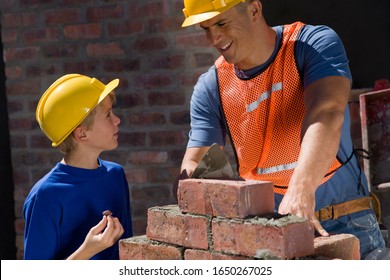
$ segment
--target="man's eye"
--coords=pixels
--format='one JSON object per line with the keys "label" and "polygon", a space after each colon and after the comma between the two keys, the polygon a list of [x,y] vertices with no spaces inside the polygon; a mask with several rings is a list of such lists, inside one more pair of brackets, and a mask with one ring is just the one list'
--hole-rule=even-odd
{"label": "man's eye", "polygon": [[227,23],[223,22],[218,23],[218,27],[219,25],[220,27],[225,25]]}

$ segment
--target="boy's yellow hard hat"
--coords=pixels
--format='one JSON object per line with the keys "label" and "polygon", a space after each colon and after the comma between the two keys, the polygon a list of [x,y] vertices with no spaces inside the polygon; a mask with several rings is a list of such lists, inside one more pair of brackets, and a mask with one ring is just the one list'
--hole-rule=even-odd
{"label": "boy's yellow hard hat", "polygon": [[115,79],[106,85],[99,81],[98,79],[78,74],[67,74],[56,80],[45,92],[40,99],[36,111],[36,119],[45,135],[52,141],[52,146],[56,147],[64,141],[69,134],[80,124],[96,105],[100,103],[105,97],[117,87],[119,83],[119,79]]}
{"label": "boy's yellow hard hat", "polygon": [[212,18],[229,9],[241,2],[245,2],[245,0],[184,0],[184,7],[183,12],[186,18],[183,22],[182,27],[186,27]]}

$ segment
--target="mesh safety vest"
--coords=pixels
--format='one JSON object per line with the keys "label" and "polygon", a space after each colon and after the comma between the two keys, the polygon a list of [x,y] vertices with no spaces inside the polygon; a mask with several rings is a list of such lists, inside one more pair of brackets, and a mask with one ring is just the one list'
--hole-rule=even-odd
{"label": "mesh safety vest", "polygon": [[[274,191],[281,194],[285,193],[296,164],[300,150],[300,135],[305,112],[303,86],[296,65],[294,53],[295,42],[300,29],[305,25],[299,22],[284,26],[282,41],[280,48],[273,62],[261,73],[252,79],[244,80],[237,77],[233,65],[226,62],[222,56],[215,62],[217,73],[221,102],[226,123],[237,159],[239,173],[242,178],[267,181],[272,181],[275,186]],[[335,170],[342,165],[336,157],[322,182],[329,179]]]}

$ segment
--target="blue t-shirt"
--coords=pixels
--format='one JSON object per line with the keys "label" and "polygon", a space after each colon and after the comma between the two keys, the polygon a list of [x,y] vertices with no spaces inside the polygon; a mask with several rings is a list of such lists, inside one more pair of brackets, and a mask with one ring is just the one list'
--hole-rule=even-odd
{"label": "blue t-shirt", "polygon": [[[345,49],[338,35],[330,28],[326,26],[319,26],[305,25],[301,30],[298,36],[295,47],[295,56],[297,67],[301,77],[304,88],[322,78],[330,76],[344,76],[352,80]],[[187,147],[209,146],[216,142],[221,146],[225,145],[227,131],[221,115],[221,106],[215,66],[213,65],[208,71],[200,76],[194,88],[190,104],[191,122],[191,128]],[[366,180],[359,167],[357,160],[354,156],[349,163],[339,169],[331,179],[318,188],[316,195],[316,209],[332,204],[362,196],[368,192]],[[351,155],[353,148],[350,132],[350,117],[348,105],[345,107],[344,121],[338,155],[343,162]],[[247,71],[235,70],[237,76],[248,80],[260,73],[272,63],[278,51],[281,41],[284,26],[275,26],[276,42],[274,51],[270,58],[265,63]],[[359,177],[362,183],[361,187],[359,183]]]}
{"label": "blue t-shirt", "polygon": [[[24,203],[23,212],[25,220],[24,245],[24,258],[49,260],[54,259],[65,259],[73,253],[84,241],[87,234],[91,228],[101,221],[103,211],[110,210],[120,221],[124,229],[124,233],[121,238],[127,238],[132,236],[132,225],[130,209],[130,201],[128,185],[123,168],[118,164],[98,159],[101,166],[93,170],[78,168],[58,163],[53,169],[34,185]],[[104,260],[119,259],[119,252],[118,241],[116,244],[95,255],[92,259],[100,259]]]}

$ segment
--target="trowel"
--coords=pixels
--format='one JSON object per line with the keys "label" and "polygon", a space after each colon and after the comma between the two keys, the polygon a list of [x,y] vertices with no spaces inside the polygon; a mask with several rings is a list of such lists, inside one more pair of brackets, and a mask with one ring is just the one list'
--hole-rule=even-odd
{"label": "trowel", "polygon": [[199,162],[197,166],[193,172],[190,178],[205,179],[209,179],[232,180],[241,180],[234,172],[224,151],[220,148],[218,144],[214,143],[210,147]]}

